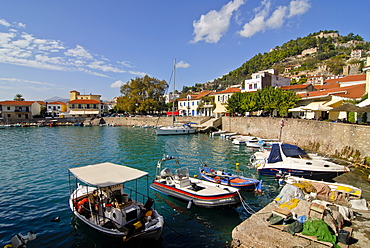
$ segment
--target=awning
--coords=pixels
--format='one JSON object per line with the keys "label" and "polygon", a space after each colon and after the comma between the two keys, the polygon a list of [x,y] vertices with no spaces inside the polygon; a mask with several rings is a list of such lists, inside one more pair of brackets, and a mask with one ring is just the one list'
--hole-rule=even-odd
{"label": "awning", "polygon": [[90,185],[98,187],[104,187],[111,186],[130,181],[140,178],[148,174],[147,172],[142,171],[129,167],[107,162],[98,164],[85,166],[81,167],[71,168],[69,170],[74,176],[83,182]]}
{"label": "awning", "polygon": [[95,114],[99,114],[99,111],[97,110],[72,110],[67,114],[74,115],[82,115]]}
{"label": "awning", "polygon": [[317,102],[312,102],[307,105],[307,106],[301,108],[305,110],[318,111],[328,111],[332,109],[332,107],[327,107],[329,106],[324,105],[326,101],[321,101]]}
{"label": "awning", "polygon": [[171,111],[170,111],[166,112],[167,117],[168,116],[172,116],[173,112],[175,116],[178,116],[179,115],[179,111],[173,111],[175,112]]}
{"label": "awning", "polygon": [[288,112],[303,112],[306,110],[302,108],[306,107],[304,106],[298,106],[300,107],[296,107],[288,110]]}
{"label": "awning", "polygon": [[335,111],[339,112],[343,111],[348,112],[363,112],[360,107],[357,106],[351,103],[345,103],[342,105],[337,107],[330,110],[331,111]]}

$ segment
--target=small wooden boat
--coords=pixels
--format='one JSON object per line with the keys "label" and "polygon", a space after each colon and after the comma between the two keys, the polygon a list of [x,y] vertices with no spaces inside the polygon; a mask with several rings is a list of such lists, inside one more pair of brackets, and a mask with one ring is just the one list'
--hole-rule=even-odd
{"label": "small wooden boat", "polygon": [[[124,184],[131,181],[137,181],[138,179],[146,176],[148,180],[148,173],[143,171],[128,167],[106,162],[98,164],[74,168],[70,168],[69,171],[76,179],[75,187],[69,186],[72,190],[69,200],[69,205],[71,210],[76,217],[90,227],[106,235],[123,238],[124,241],[132,238],[139,239],[159,239],[163,228],[164,222],[163,218],[153,207],[154,202],[152,198],[137,191],[138,183],[136,183],[136,189],[130,189]],[[141,203],[147,199],[145,204]]]}
{"label": "small wooden boat", "polygon": [[188,202],[188,209],[193,205],[206,208],[220,208],[233,206],[240,203],[239,189],[230,186],[226,186],[195,178],[189,177],[189,173],[187,168],[180,168],[176,170],[174,174],[173,174],[171,169],[167,167],[162,170],[161,169],[162,162],[166,161],[173,160],[179,165],[178,160],[173,157],[166,156],[157,162],[157,171],[155,179],[150,187],[154,190],[166,195]]}
{"label": "small wooden boat", "polygon": [[251,191],[258,190],[256,189],[261,190],[260,187],[261,189],[260,181],[255,179],[245,177],[241,175],[238,175],[234,173],[230,173],[222,171],[216,171],[210,168],[206,165],[205,164],[199,169],[202,177],[206,180],[215,183],[234,187],[245,190]]}

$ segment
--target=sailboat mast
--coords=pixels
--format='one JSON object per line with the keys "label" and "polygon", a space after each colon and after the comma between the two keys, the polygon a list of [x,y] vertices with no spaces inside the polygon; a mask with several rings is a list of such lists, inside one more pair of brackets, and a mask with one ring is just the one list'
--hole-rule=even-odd
{"label": "sailboat mast", "polygon": [[172,126],[174,126],[175,118],[175,96],[176,74],[176,59],[174,59],[174,83],[172,97],[173,104],[172,105]]}

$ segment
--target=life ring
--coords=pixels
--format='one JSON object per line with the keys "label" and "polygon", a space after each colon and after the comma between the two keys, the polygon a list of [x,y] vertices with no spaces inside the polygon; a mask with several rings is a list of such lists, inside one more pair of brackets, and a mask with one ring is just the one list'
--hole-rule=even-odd
{"label": "life ring", "polygon": [[221,178],[218,176],[215,177],[215,182],[219,184],[221,183]]}

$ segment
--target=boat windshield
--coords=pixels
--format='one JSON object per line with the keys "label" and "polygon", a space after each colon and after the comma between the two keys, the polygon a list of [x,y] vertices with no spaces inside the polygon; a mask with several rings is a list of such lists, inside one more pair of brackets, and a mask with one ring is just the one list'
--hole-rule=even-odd
{"label": "boat windshield", "polygon": [[183,168],[185,169],[178,169],[177,168],[176,173],[179,178],[180,179],[184,178],[188,178],[189,177],[189,173],[187,168]]}
{"label": "boat windshield", "polygon": [[298,158],[305,159],[311,159],[307,153],[302,149],[297,146],[288,144],[282,144],[281,147],[283,152],[286,157]]}

